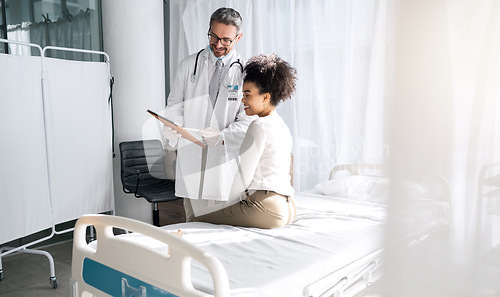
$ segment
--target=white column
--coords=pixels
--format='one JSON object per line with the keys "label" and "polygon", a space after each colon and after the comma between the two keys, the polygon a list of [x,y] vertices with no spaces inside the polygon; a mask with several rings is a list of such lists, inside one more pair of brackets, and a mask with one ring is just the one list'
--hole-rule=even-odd
{"label": "white column", "polygon": [[110,57],[112,73],[115,79],[113,92],[115,144],[114,173],[116,215],[128,217],[147,222],[152,222],[152,205],[144,199],[137,199],[131,194],[124,194],[120,178],[120,166],[119,143],[123,141],[138,140],[143,139],[143,126],[151,117],[145,110],[162,110],[165,104],[164,36],[163,6],[165,2],[158,0],[139,1],[133,0],[103,0],[102,5],[104,51],[108,53]]}

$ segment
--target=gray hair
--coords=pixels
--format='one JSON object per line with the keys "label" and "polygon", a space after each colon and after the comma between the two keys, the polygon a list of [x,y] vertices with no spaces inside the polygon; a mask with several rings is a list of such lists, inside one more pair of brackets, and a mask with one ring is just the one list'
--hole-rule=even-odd
{"label": "gray hair", "polygon": [[211,26],[214,21],[220,23],[227,25],[232,25],[236,27],[237,29],[238,34],[241,33],[242,23],[242,19],[239,13],[235,10],[231,8],[227,8],[223,7],[218,9],[212,14],[210,19],[209,28],[211,28]]}

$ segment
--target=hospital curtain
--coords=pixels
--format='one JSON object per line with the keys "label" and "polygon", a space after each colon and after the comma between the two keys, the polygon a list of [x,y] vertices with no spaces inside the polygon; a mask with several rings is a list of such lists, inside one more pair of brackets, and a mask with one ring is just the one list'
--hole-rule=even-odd
{"label": "hospital curtain", "polygon": [[[50,200],[44,127],[42,92],[42,62],[40,57],[24,57],[12,55],[0,54],[0,86],[1,91],[0,126],[0,136],[2,143],[0,150],[0,190],[0,224],[2,228],[0,234],[0,244],[43,230],[52,226],[50,207]],[[22,84],[17,84],[13,82],[22,82]]]}
{"label": "hospital curtain", "polygon": [[[417,245],[412,249],[391,248],[387,250],[386,275],[390,284],[387,296],[481,296],[498,293],[498,270],[491,270],[493,265],[479,256],[485,251],[500,246],[500,203],[498,194],[487,199],[481,195],[481,171],[491,165],[500,165],[500,2],[493,0],[478,1],[464,0],[422,0],[418,1],[390,1],[389,17],[394,54],[391,58],[394,67],[388,69],[390,81],[387,85],[388,100],[391,110],[388,129],[391,151],[390,163],[397,176],[414,169],[431,171],[445,177],[449,183],[452,221],[450,232],[431,237],[426,244]],[[387,234],[388,246],[401,230],[397,220],[391,218],[390,211]],[[391,201],[391,208],[399,211],[408,209],[395,192]]]}
{"label": "hospital curtain", "polygon": [[[454,3],[450,0],[449,5],[451,55],[452,59],[454,116],[453,121],[454,132],[453,155],[453,166],[461,166],[461,170],[455,170],[451,177],[453,194],[457,203],[457,220],[466,227],[461,239],[468,241],[474,238],[476,234],[476,228],[478,192],[478,182],[480,171],[487,166],[500,163],[500,33],[500,3],[496,1],[482,1],[482,5],[477,5],[472,1],[464,1],[460,3]],[[500,237],[496,237],[499,244]]]}
{"label": "hospital curtain", "polygon": [[0,225],[5,226],[0,233],[0,244],[32,234],[78,218],[84,214],[109,212],[114,210],[114,198],[112,176],[112,138],[110,108],[108,99],[110,94],[110,73],[109,64],[102,62],[96,63],[30,56],[0,54],[0,89],[2,93],[0,104],[0,137],[3,141],[0,150],[0,190]]}
{"label": "hospital curtain", "polygon": [[291,131],[294,143],[294,188],[299,191],[311,188],[320,181],[326,180],[332,167],[339,163],[382,162],[387,158],[388,150],[383,132],[385,109],[383,102],[384,92],[386,49],[386,27],[384,2],[372,0],[328,0],[306,1],[302,0],[236,1],[170,0],[170,27],[169,55],[170,63],[170,78],[174,77],[178,63],[186,56],[195,52],[209,44],[206,37],[210,14],[220,7],[232,7],[239,11],[243,19],[243,37],[236,47],[245,59],[263,53],[275,53],[295,67],[298,72],[297,92],[291,100],[278,105],[278,112],[283,117]]}

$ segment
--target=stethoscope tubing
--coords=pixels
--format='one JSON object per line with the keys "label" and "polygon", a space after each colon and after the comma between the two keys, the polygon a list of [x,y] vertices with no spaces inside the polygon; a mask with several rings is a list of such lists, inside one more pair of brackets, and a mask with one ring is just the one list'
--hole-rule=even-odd
{"label": "stethoscope tubing", "polygon": [[[194,82],[196,79],[197,66],[200,54],[206,49],[201,49],[197,54],[196,56],[193,74],[191,77],[191,81]],[[240,67],[242,74],[243,72],[243,66],[240,61],[240,59],[237,60],[232,62],[229,67],[228,70],[229,72],[229,70],[234,64],[238,64]]]}

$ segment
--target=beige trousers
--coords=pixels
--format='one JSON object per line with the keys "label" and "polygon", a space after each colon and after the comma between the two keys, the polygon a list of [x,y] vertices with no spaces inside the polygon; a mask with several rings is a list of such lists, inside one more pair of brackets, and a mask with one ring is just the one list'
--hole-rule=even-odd
{"label": "beige trousers", "polygon": [[247,227],[253,227],[267,229],[282,227],[293,222],[296,214],[296,206],[293,196],[286,196],[278,194],[272,191],[259,190],[248,196],[240,202],[226,208],[204,215],[197,217],[193,217],[191,221],[206,222],[217,224],[223,224]]}

